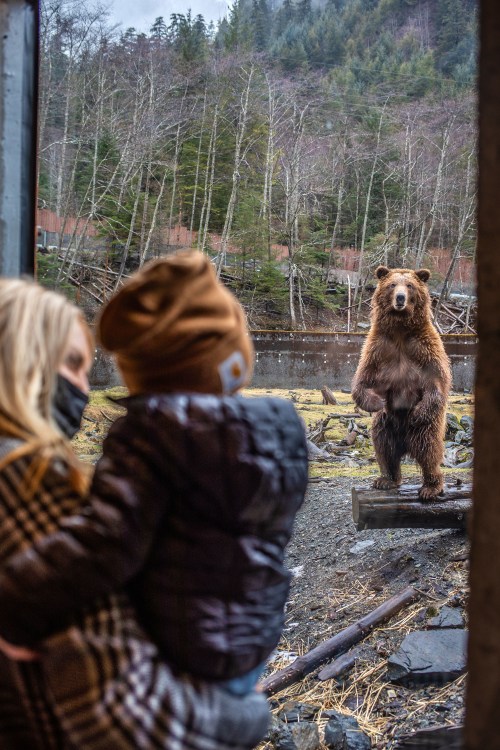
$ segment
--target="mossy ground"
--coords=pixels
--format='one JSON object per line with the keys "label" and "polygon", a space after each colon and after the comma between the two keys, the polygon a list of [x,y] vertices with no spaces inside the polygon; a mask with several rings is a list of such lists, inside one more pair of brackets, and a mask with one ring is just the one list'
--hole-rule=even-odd
{"label": "mossy ground", "polygon": [[[100,454],[102,443],[111,423],[119,416],[124,413],[124,409],[113,400],[127,395],[126,389],[122,387],[91,391],[90,400],[84,415],[83,428],[73,442],[76,451],[84,461],[94,463]],[[339,415],[349,415],[356,411],[355,407],[350,395],[338,391],[334,392],[338,405],[323,405],[320,390],[296,389],[254,389],[245,389],[244,395],[251,397],[262,396],[275,396],[293,400],[297,410],[308,428],[332,414]],[[378,475],[371,439],[362,439],[358,438],[353,447],[345,447],[345,452],[354,458],[363,459],[370,463],[354,467],[350,462],[310,461],[310,477],[315,478],[320,477],[329,478],[342,477],[367,478]],[[454,394],[449,398],[448,409],[460,420],[463,415],[473,415],[473,398],[460,394]],[[339,417],[331,420],[325,434],[326,441],[338,445],[347,435],[347,426]],[[404,477],[416,476],[419,472],[413,463],[403,464],[402,470]],[[364,428],[369,432],[372,416],[365,415],[356,420],[358,426]],[[444,474],[468,474],[468,469],[444,469]]]}

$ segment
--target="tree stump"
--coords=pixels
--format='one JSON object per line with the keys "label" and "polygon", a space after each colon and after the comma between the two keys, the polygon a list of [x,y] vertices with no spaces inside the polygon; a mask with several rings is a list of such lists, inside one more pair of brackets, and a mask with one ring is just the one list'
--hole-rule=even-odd
{"label": "tree stump", "polygon": [[418,496],[419,485],[404,485],[394,490],[384,490],[352,488],[352,503],[353,519],[358,531],[370,528],[447,528],[466,529],[467,519],[472,507],[472,487],[469,483],[458,486],[446,486],[443,495],[432,501],[421,501]]}
{"label": "tree stump", "polygon": [[322,403],[329,405],[337,405],[338,402],[330,388],[325,385],[321,388],[321,392],[323,400]]}

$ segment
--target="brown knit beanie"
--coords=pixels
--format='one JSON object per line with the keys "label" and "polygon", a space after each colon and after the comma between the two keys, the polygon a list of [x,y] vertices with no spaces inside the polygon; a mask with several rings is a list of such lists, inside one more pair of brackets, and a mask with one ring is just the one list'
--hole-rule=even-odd
{"label": "brown knit beanie", "polygon": [[177,392],[232,393],[249,382],[252,373],[254,354],[243,310],[234,296],[218,279],[210,261],[202,252],[188,251],[171,255],[149,263],[136,273],[131,278],[103,309],[98,326],[99,337],[103,347],[114,354],[125,382],[131,393]]}

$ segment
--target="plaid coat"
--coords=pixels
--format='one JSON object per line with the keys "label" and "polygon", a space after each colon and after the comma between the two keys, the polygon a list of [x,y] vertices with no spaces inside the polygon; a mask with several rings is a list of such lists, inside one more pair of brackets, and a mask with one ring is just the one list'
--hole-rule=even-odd
{"label": "plaid coat", "polygon": [[[70,628],[45,642],[41,660],[31,663],[12,663],[0,655],[0,749],[5,750],[186,750],[247,750],[255,746],[267,731],[268,709],[264,697],[255,693],[241,699],[234,697],[210,684],[175,675],[160,658],[157,649],[137,623],[134,611],[125,594],[107,596],[86,610]],[[31,495],[25,490],[31,459],[23,456],[0,471],[0,565],[17,552],[30,547],[38,539],[56,530],[61,520],[76,511],[82,500],[69,487],[66,469],[62,462],[54,462],[36,493]],[[20,443],[3,437],[0,441],[0,459]]]}

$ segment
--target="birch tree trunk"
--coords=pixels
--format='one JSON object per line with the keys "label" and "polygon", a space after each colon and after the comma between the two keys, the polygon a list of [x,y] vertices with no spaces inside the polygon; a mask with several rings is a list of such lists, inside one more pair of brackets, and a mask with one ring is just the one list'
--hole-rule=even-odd
{"label": "birch tree trunk", "polygon": [[454,277],[456,267],[460,257],[461,250],[465,236],[475,218],[476,198],[475,190],[471,192],[473,170],[472,166],[475,153],[470,153],[468,157],[465,191],[464,197],[460,204],[461,208],[457,237],[447,272],[443,284],[439,299],[435,309],[434,318],[437,318],[441,306],[448,297]]}
{"label": "birch tree trunk", "polygon": [[295,305],[296,279],[298,279],[299,270],[295,258],[299,240],[298,225],[298,217],[300,201],[299,195],[300,185],[300,169],[301,153],[306,107],[299,112],[298,107],[294,104],[292,119],[292,136],[289,161],[285,168],[285,223],[289,258],[288,265],[289,309],[290,319],[292,328],[297,328]]}
{"label": "birch tree trunk", "polygon": [[361,308],[363,297],[364,288],[366,283],[366,270],[364,267],[365,245],[368,220],[371,204],[371,197],[375,173],[378,165],[382,128],[386,106],[385,103],[379,118],[376,140],[375,149],[366,196],[360,247],[359,263],[360,283],[357,289],[359,295],[358,314]]}
{"label": "birch tree trunk", "polygon": [[179,120],[176,135],[175,149],[173,169],[173,180],[171,196],[167,233],[167,245],[170,245],[172,227],[176,194],[178,174],[179,164],[179,157],[181,145],[181,135],[182,115],[187,91],[185,90],[182,99],[179,114]]}
{"label": "birch tree trunk", "polygon": [[223,229],[221,239],[221,244],[216,263],[217,275],[220,276],[221,271],[226,262],[227,247],[229,242],[237,197],[240,178],[240,173],[242,162],[241,154],[243,141],[246,133],[246,129],[248,114],[248,108],[250,89],[255,67],[252,65],[247,75],[245,88],[240,100],[240,110],[238,126],[236,135],[235,152],[232,179],[232,186]]}
{"label": "birch tree trunk", "polygon": [[131,219],[130,226],[126,242],[123,252],[119,271],[114,286],[115,293],[121,282],[124,272],[134,234],[136,220],[141,193],[141,189],[144,167],[141,167],[138,180],[136,196],[135,199]]}
{"label": "birch tree trunk", "polygon": [[215,176],[216,149],[219,109],[218,101],[215,107],[207,159],[204,194],[204,201],[200,217],[200,227],[198,235],[198,249],[205,253],[210,219],[212,198]]}
{"label": "birch tree trunk", "polygon": [[275,164],[275,124],[276,108],[275,95],[268,75],[266,73],[266,81],[268,89],[268,134],[265,165],[264,172],[264,183],[261,216],[266,227],[267,235],[266,239],[268,260],[271,261],[272,257],[272,203],[273,179]]}
{"label": "birch tree trunk", "polygon": [[193,245],[193,235],[195,216],[197,196],[201,159],[202,148],[206,113],[207,93],[207,88],[205,88],[203,103],[202,117],[201,121],[196,164],[195,175],[190,223],[189,231],[190,235],[190,244]]}
{"label": "birch tree trunk", "polygon": [[167,170],[165,170],[163,176],[160,188],[154,208],[152,217],[146,241],[139,260],[139,268],[143,265],[148,256],[149,249],[153,233],[156,226],[159,208],[163,195],[167,174]]}
{"label": "birch tree trunk", "polygon": [[448,149],[451,129],[456,117],[452,117],[445,129],[443,135],[442,145],[440,149],[440,158],[437,170],[435,187],[431,205],[427,216],[430,216],[430,222],[426,233],[425,229],[426,221],[424,220],[422,224],[419,243],[415,259],[415,268],[418,269],[422,264],[424,259],[428,244],[434,230],[435,224],[437,207],[441,196],[442,183],[444,167]]}

